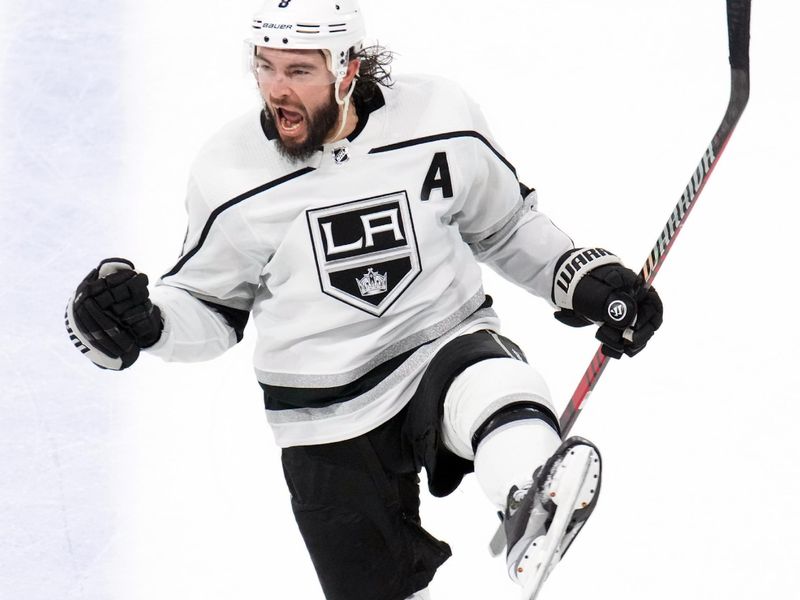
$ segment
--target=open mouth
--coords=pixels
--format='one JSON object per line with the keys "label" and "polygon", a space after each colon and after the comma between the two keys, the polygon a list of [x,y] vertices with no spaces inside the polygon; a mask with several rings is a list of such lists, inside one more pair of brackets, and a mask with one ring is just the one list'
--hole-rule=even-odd
{"label": "open mouth", "polygon": [[277,120],[281,129],[289,133],[296,131],[301,125],[304,119],[302,113],[294,111],[282,107],[278,107],[276,111]]}

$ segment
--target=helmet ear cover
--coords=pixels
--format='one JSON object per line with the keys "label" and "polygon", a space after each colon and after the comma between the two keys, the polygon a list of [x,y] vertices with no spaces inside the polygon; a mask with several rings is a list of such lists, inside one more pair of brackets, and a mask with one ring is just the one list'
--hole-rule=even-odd
{"label": "helmet ear cover", "polygon": [[356,55],[362,48],[350,47],[350,48],[337,50],[335,54],[330,49],[323,49],[321,50],[325,56],[329,69],[339,82],[346,77],[350,61],[357,59]]}

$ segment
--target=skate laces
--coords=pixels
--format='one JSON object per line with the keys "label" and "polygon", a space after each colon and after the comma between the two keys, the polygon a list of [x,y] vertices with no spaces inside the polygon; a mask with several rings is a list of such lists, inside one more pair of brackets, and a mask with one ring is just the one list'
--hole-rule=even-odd
{"label": "skate laces", "polygon": [[512,496],[515,503],[518,503],[522,501],[536,481],[538,480],[542,468],[541,466],[536,468],[533,474],[531,479],[522,485],[516,490],[513,492]]}
{"label": "skate laces", "polygon": [[[531,488],[539,479],[543,467],[540,466],[534,471],[532,479],[525,483],[517,489],[513,491],[511,496],[512,498],[513,508],[516,508],[523,500],[529,492]],[[550,477],[548,477],[549,482]]]}
{"label": "skate laces", "polygon": [[520,487],[516,489],[512,489],[508,504],[509,515],[515,513],[522,503],[528,493],[534,482],[531,481],[524,484]]}
{"label": "skate laces", "polygon": [[520,503],[524,498],[527,494],[534,482],[531,481],[513,492],[512,496],[514,503]]}

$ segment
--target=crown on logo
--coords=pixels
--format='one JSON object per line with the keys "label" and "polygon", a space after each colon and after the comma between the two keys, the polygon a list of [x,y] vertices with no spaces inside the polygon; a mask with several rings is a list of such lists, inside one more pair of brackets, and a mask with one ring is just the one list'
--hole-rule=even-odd
{"label": "crown on logo", "polygon": [[368,268],[367,273],[360,279],[356,278],[356,280],[360,293],[362,297],[377,295],[386,292],[388,288],[388,273],[383,274],[377,273],[371,268]]}

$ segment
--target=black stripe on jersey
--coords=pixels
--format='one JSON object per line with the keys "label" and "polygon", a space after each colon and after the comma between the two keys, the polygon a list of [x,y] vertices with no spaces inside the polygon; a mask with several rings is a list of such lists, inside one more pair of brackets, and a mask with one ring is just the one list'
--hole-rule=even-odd
{"label": "black stripe on jersey", "polygon": [[516,170],[512,164],[498,151],[497,151],[485,137],[476,131],[464,130],[444,133],[413,139],[372,149],[368,154],[374,154],[392,151],[417,145],[424,144],[440,140],[450,139],[462,137],[469,137],[477,139],[487,146],[498,159],[510,169],[516,177]]}
{"label": "black stripe on jersey", "polygon": [[427,342],[402,354],[382,363],[361,377],[350,383],[340,386],[328,388],[299,388],[275,386],[262,383],[260,385],[264,392],[264,402],[266,410],[277,411],[304,408],[321,408],[348,401],[371,390],[397,369],[402,363]]}
{"label": "black stripe on jersey", "polygon": [[222,316],[226,322],[234,331],[237,339],[237,343],[243,339],[243,332],[249,318],[249,311],[240,309],[236,309],[198,298],[199,301]]}
{"label": "black stripe on jersey", "polygon": [[226,210],[239,203],[258,194],[288,182],[296,178],[315,170],[313,167],[306,167],[277,179],[273,180],[254,189],[244,193],[226,202],[215,209],[210,215],[203,229],[197,244],[189,252],[185,253],[174,267],[168,272],[161,277],[164,278],[174,275],[184,266],[186,262],[198,252],[207,238],[211,228],[217,217]]}
{"label": "black stripe on jersey", "polygon": [[[259,383],[264,392],[264,403],[267,410],[277,411],[304,408],[321,408],[348,401],[371,390],[394,372],[413,354],[421,348],[436,340],[431,340],[420,345],[380,364],[364,375],[350,383],[339,386],[327,388],[305,388],[283,387]],[[492,296],[486,295],[484,302],[474,312],[493,306]],[[493,345],[498,348],[498,342],[492,338]],[[507,354],[507,349],[503,349],[502,357]],[[512,347],[518,348],[511,342]]]}
{"label": "black stripe on jersey", "polygon": [[519,182],[520,189],[521,195],[523,199],[525,198],[534,191],[535,191],[535,188],[528,187],[528,186],[521,182]]}

